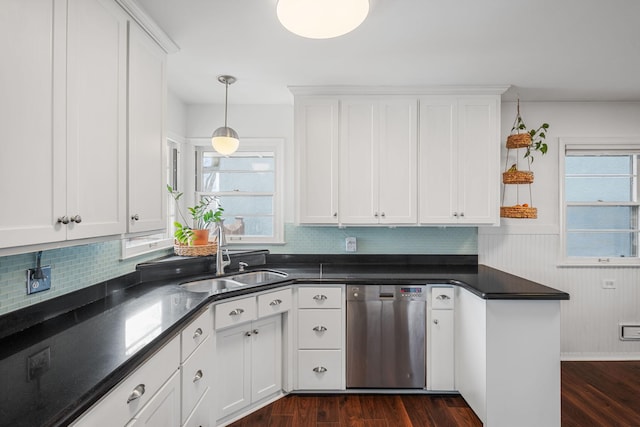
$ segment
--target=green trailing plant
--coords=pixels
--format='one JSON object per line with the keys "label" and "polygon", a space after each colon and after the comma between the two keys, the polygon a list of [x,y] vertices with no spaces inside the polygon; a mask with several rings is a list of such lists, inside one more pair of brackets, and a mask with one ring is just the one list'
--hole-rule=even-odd
{"label": "green trailing plant", "polygon": [[531,145],[527,146],[526,151],[523,157],[533,163],[534,159],[534,152],[539,151],[542,155],[546,154],[548,150],[548,146],[546,142],[546,135],[550,125],[546,123],[541,124],[537,129],[528,129],[520,114],[519,103],[518,99],[517,114],[511,132],[512,134],[515,130],[518,133],[524,132],[529,134],[531,138]]}
{"label": "green trailing plant", "polygon": [[[194,235],[193,230],[202,229],[206,229],[211,224],[221,221],[224,210],[219,203],[218,199],[213,196],[203,196],[199,203],[191,207],[186,207],[192,220],[188,221],[180,208],[179,200],[184,194],[175,190],[169,185],[167,185],[167,190],[176,202],[177,210],[179,215],[183,222],[174,221],[175,231],[174,236],[178,243],[192,245]],[[209,208],[213,203],[217,206],[215,210]]]}

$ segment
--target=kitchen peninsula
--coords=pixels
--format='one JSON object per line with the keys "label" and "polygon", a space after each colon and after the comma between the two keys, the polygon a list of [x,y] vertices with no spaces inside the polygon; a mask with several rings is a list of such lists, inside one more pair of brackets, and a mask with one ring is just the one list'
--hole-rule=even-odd
{"label": "kitchen peninsula", "polygon": [[[140,265],[135,273],[85,290],[0,317],[0,326],[4,336],[0,341],[0,375],[7,386],[0,393],[0,425],[65,425],[79,417],[133,372],[153,361],[156,356],[175,344],[178,336],[212,307],[244,297],[291,289],[294,303],[283,326],[282,357],[291,361],[294,337],[288,335],[296,318],[295,295],[301,287],[323,288],[355,283],[437,284],[451,286],[455,292],[455,387],[487,426],[531,425],[560,426],[560,301],[568,299],[569,294],[478,264],[476,256],[378,255],[361,256],[319,255],[270,255],[265,251],[232,254],[231,274],[237,273],[238,262],[248,262],[251,269],[276,269],[290,274],[287,278],[261,286],[216,293],[190,292],[180,287],[180,283],[211,275],[212,257],[186,259],[174,257]],[[297,372],[283,371],[282,388],[265,399],[272,400],[295,390]],[[131,337],[132,323],[143,324],[141,314],[156,311],[152,328],[135,339]],[[245,414],[265,402],[259,400],[236,414]],[[209,414],[211,425],[220,419],[216,414]],[[215,358],[207,362],[217,369]]]}

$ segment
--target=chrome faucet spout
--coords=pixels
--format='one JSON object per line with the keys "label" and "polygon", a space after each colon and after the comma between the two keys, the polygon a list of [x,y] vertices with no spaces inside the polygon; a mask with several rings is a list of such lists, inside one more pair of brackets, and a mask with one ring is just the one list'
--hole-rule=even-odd
{"label": "chrome faucet spout", "polygon": [[[224,227],[221,221],[217,223],[217,242],[218,244],[216,254],[216,275],[221,275],[225,274],[224,269],[227,266],[231,263],[230,257],[228,251],[224,247],[226,244],[224,233]],[[227,259],[225,262],[223,255],[225,250],[227,254]]]}

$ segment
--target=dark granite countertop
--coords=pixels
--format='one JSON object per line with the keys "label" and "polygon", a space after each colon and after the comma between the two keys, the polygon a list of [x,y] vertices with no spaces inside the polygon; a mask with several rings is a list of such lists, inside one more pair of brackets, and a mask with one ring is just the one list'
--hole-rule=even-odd
{"label": "dark granite countertop", "polygon": [[35,426],[66,425],[86,410],[103,395],[158,350],[213,301],[297,283],[321,284],[326,283],[446,283],[461,286],[483,299],[513,299],[558,300],[569,299],[569,294],[478,264],[475,256],[291,256],[267,255],[263,250],[234,255],[230,271],[237,271],[237,262],[249,260],[253,268],[270,268],[290,273],[287,279],[270,285],[211,295],[186,291],[178,286],[181,282],[211,275],[211,257],[192,259],[173,257],[140,265],[137,272],[122,278],[122,283],[114,279],[93,288],[0,317],[0,371],[0,426]]}

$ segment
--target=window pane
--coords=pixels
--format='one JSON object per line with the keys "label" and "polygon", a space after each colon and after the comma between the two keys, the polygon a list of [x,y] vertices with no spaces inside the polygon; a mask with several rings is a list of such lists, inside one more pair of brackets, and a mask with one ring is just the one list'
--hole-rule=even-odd
{"label": "window pane", "polygon": [[566,201],[571,202],[595,202],[599,201],[610,202],[633,201],[632,186],[633,179],[630,177],[567,177],[565,183]]}
{"label": "window pane", "polygon": [[567,235],[567,255],[573,257],[633,257],[637,256],[637,243],[638,233],[597,233],[577,233],[569,232]]}
{"label": "window pane", "polygon": [[201,191],[206,192],[266,192],[273,193],[275,190],[275,179],[274,172],[256,172],[252,173],[242,172],[203,172],[202,187]]}
{"label": "window pane", "polygon": [[588,229],[610,229],[631,230],[635,228],[637,223],[637,206],[569,206],[567,209],[567,230]]}
{"label": "window pane", "polygon": [[273,220],[273,216],[261,216],[243,217],[239,216],[237,217],[226,217],[225,222],[225,228],[227,240],[232,243],[235,240],[242,240],[237,237],[271,237],[274,235]]}
{"label": "window pane", "polygon": [[585,174],[592,175],[630,174],[632,170],[631,156],[626,155],[624,156],[567,156],[565,159],[565,171],[567,175]]}
{"label": "window pane", "polygon": [[261,215],[273,215],[273,196],[221,196],[219,199],[220,203],[224,209],[224,218],[232,218],[236,216]]}
{"label": "window pane", "polygon": [[221,157],[210,152],[203,152],[202,159],[203,170],[224,171],[274,171],[274,158],[267,155],[262,155],[235,157]]}

